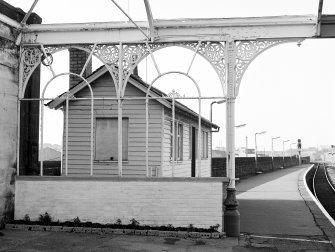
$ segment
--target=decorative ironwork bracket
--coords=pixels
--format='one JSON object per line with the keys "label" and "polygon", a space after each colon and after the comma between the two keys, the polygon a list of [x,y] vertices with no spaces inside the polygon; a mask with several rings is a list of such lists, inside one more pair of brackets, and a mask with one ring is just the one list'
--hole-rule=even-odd
{"label": "decorative ironwork bracket", "polygon": [[[122,61],[122,66],[119,66],[119,46],[115,45],[95,45],[91,45],[51,46],[45,47],[46,53],[53,54],[59,51],[71,48],[76,48],[90,52],[94,50],[93,55],[97,57],[108,69],[114,81],[116,87],[119,91],[118,82],[119,84],[119,67],[122,67],[122,85],[120,94],[123,96],[125,91],[127,81],[135,68],[141,61],[155,51],[172,46],[177,46],[186,48],[196,52],[207,60],[212,66],[218,75],[223,89],[226,94],[231,93],[235,98],[238,94],[243,75],[250,64],[256,57],[266,50],[272,47],[283,43],[292,42],[298,42],[302,39],[289,40],[268,40],[234,41],[235,49],[230,45],[231,49],[227,47],[228,42],[185,42],[151,43],[148,48],[145,43],[123,45]],[[41,62],[43,54],[39,47],[30,47],[22,47],[20,86],[20,97],[24,96],[23,92],[32,73]],[[230,90],[227,86],[227,73],[229,66],[229,57],[235,57],[235,86],[234,90]],[[227,50],[235,50],[233,54],[227,52]]]}
{"label": "decorative ironwork bracket", "polygon": [[241,41],[236,43],[236,52],[235,75],[235,97],[238,95],[239,89],[243,75],[250,64],[255,58],[266,50],[277,45],[289,42],[296,42],[301,40],[255,40],[251,41]]}
{"label": "decorative ironwork bracket", "polygon": [[[106,67],[109,71],[114,81],[116,87],[118,88],[119,78],[119,67],[122,67],[122,79],[121,96],[124,95],[125,90],[128,79],[137,65],[146,57],[151,53],[160,49],[172,46],[179,46],[189,49],[193,51],[197,49],[197,54],[202,56],[213,66],[219,77],[223,90],[225,90],[226,77],[225,62],[225,42],[203,42],[199,43],[193,42],[176,42],[172,43],[150,43],[148,49],[145,43],[139,44],[123,45],[122,66],[119,66],[119,46],[115,45],[96,45],[96,48],[92,45],[53,46],[44,47],[46,52],[51,55],[59,51],[71,48],[76,48],[90,52],[94,49],[93,55],[97,57]],[[21,65],[22,73],[20,79],[20,98],[24,96],[24,91],[28,81],[32,73],[41,62],[42,51],[37,47],[23,47]]]}

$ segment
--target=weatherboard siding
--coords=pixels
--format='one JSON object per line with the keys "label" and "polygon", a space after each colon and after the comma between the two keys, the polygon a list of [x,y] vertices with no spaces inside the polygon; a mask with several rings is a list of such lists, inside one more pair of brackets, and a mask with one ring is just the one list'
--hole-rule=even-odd
{"label": "weatherboard siding", "polygon": [[[191,177],[191,167],[190,148],[189,144],[190,130],[190,125],[198,129],[198,122],[177,113],[176,113],[175,117],[175,121],[183,124],[183,160],[179,161],[175,161],[174,172],[174,177]],[[170,111],[164,110],[163,139],[163,147],[162,176],[167,177],[172,176],[172,162],[170,156],[171,148],[170,150],[171,142],[171,122],[172,120]],[[209,150],[208,158],[201,160],[201,177],[211,177],[211,153]],[[211,147],[211,137],[210,128],[203,125],[201,129],[208,132],[208,151]],[[196,164],[196,169],[200,166],[197,159]]]}
{"label": "weatherboard siding", "polygon": [[[69,138],[68,143],[68,175],[79,176],[86,175],[90,175],[90,158],[91,154],[90,150],[91,132],[91,100],[79,100],[70,102],[69,109],[69,113],[68,134]],[[145,157],[145,141],[146,137],[145,130],[146,123],[145,114],[145,101],[143,100],[123,100],[123,117],[129,118],[128,139],[128,160],[123,162],[123,176],[146,176]],[[162,105],[154,100],[149,100],[149,167],[154,167],[159,171],[161,164],[161,159],[162,111]],[[96,100],[94,103],[93,137],[95,137],[95,118],[104,117],[118,118],[117,100]],[[115,88],[108,75],[106,74],[92,83],[93,89],[94,97],[116,97]],[[106,175],[115,176],[118,172],[118,161],[94,161],[93,175]],[[144,93],[133,86],[128,84],[125,94],[126,97],[143,97]],[[78,92],[75,97],[91,97],[87,88]],[[93,141],[93,156],[95,151],[95,141]],[[63,175],[65,171],[65,161],[64,159]],[[65,132],[64,134],[64,144],[65,142]]]}

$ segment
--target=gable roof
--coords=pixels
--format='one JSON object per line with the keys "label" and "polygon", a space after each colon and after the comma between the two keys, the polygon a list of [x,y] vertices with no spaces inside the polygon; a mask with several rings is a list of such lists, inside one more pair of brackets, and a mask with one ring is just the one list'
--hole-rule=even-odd
{"label": "gable roof", "polygon": [[[144,93],[146,93],[149,87],[149,84],[145,83],[142,78],[137,75],[131,74],[127,83],[132,85]],[[66,91],[53,100],[44,105],[47,106],[51,109],[58,109],[62,106],[66,99]],[[86,79],[90,84],[109,71],[104,65],[97,69],[90,75]],[[198,118],[198,114],[194,111],[189,108],[176,100],[175,103],[175,108],[180,110],[180,111],[185,113],[194,118]],[[73,96],[81,90],[87,87],[85,81],[80,81],[77,85],[73,86],[69,91],[71,96]],[[165,93],[158,89],[152,86],[149,92],[149,97],[168,97]],[[156,99],[156,101],[160,103],[164,106],[171,109],[172,107],[172,101],[165,99]],[[202,117],[201,116],[201,121],[206,124],[215,129],[221,128],[217,125]]]}

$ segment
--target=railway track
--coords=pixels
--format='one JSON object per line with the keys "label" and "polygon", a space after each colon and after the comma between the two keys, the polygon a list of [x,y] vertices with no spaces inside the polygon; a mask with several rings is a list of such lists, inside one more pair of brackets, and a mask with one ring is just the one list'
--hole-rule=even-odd
{"label": "railway track", "polygon": [[321,203],[324,208],[328,213],[333,220],[335,220],[335,189],[330,182],[326,170],[325,165],[317,165],[313,177],[313,193],[317,200]]}

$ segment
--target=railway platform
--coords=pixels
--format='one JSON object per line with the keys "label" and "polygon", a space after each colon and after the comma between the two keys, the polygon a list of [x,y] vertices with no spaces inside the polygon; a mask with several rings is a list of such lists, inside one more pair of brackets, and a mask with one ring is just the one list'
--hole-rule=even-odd
{"label": "railway platform", "polygon": [[166,237],[136,236],[113,236],[97,234],[28,231],[2,230],[3,236],[0,235],[0,251],[61,251],[90,251],[195,251],[219,251],[236,252],[259,251],[279,251],[283,252],[304,251],[334,251],[335,237],[335,229],[317,206],[308,192],[303,181],[305,172],[312,165],[303,165],[303,166],[288,168],[243,179],[237,185],[237,197],[240,205],[239,210],[241,214],[241,238],[208,239],[186,239]]}
{"label": "railway platform", "polygon": [[241,180],[237,187],[237,198],[239,202],[239,209],[241,216],[241,233],[244,234],[244,242],[258,246],[276,249],[280,251],[290,251],[289,247],[285,247],[299,244],[299,248],[308,251],[334,251],[335,239],[335,228],[324,215],[308,192],[304,180],[304,174],[311,165],[307,164],[305,165],[282,169]]}

